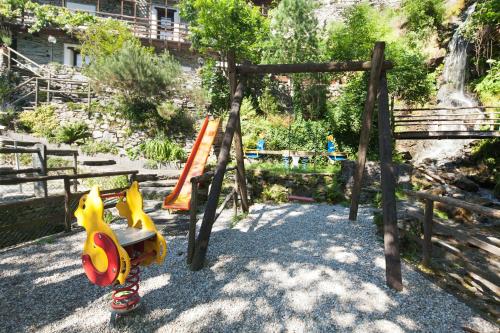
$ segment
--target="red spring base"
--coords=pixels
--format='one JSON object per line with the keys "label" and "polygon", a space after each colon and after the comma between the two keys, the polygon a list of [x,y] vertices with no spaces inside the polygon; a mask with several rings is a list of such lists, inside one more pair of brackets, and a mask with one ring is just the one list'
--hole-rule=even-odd
{"label": "red spring base", "polygon": [[113,285],[113,289],[111,307],[113,312],[120,313],[126,313],[133,310],[139,305],[141,298],[139,295],[140,269],[138,261],[132,260],[131,262],[132,266],[129,274],[124,284],[122,285],[117,284]]}

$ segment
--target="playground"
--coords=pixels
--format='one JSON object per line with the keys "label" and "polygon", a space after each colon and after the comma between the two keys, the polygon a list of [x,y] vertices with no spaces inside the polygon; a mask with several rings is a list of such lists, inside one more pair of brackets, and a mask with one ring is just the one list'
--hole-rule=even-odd
{"label": "playground", "polygon": [[[141,287],[143,303],[136,312],[122,318],[116,327],[118,331],[147,331],[174,332],[213,331],[221,332],[306,331],[393,332],[413,331],[460,332],[465,326],[480,332],[496,332],[496,327],[479,317],[467,306],[431,282],[413,268],[403,263],[404,292],[396,292],[386,286],[383,248],[377,239],[370,208],[360,207],[358,222],[354,224],[347,219],[348,209],[341,206],[288,204],[279,206],[255,204],[247,218],[231,228],[231,213],[227,209],[214,225],[211,241],[214,245],[208,253],[206,268],[194,274],[185,263],[187,241],[186,234],[173,236],[164,233],[168,246],[168,255],[164,264],[147,267],[143,272]],[[102,332],[108,327],[110,290],[89,283],[82,270],[80,257],[85,234],[79,232],[47,242],[41,242],[0,254],[1,281],[0,286],[2,304],[10,304],[0,308],[0,319],[3,331],[72,332]]]}

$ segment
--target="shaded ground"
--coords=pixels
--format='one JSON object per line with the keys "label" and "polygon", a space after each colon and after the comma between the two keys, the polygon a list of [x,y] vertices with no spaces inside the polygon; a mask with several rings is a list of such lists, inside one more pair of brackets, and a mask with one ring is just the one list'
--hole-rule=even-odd
{"label": "shaded ground", "polygon": [[[170,252],[164,265],[145,268],[141,285],[144,307],[134,315],[120,319],[118,331],[196,332],[201,331],[230,332],[282,331],[327,332],[337,331],[356,332],[400,332],[409,331],[442,332],[460,332],[465,324],[483,332],[496,332],[497,328],[481,319],[468,307],[407,266],[403,265],[405,291],[399,293],[389,290],[385,285],[383,247],[376,237],[370,209],[361,209],[358,223],[347,221],[348,209],[340,206],[287,204],[279,206],[254,205],[250,216],[230,229],[230,215],[221,216],[211,237],[207,267],[198,272],[191,272],[185,264],[186,236],[171,236],[167,238]],[[37,244],[0,254],[0,331],[72,332],[105,330],[108,318],[109,289],[92,286],[84,276],[80,260],[80,253],[85,234],[79,233],[55,240],[52,244]]]}

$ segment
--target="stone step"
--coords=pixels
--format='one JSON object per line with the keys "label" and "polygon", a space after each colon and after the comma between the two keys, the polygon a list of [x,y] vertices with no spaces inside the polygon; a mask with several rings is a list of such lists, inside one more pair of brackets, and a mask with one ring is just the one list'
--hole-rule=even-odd
{"label": "stone step", "polygon": [[117,161],[113,160],[82,160],[84,161],[79,161],[79,164],[87,166],[100,166],[115,165]]}
{"label": "stone step", "polygon": [[163,180],[145,181],[139,184],[141,188],[150,187],[154,187],[152,188],[159,187],[170,187],[168,188],[175,186],[177,182],[177,179],[165,179],[167,180]]}
{"label": "stone step", "polygon": [[172,189],[173,191],[173,186],[168,188],[164,187],[141,187],[140,190],[143,196],[150,197],[154,196],[155,197],[164,197],[171,193]]}

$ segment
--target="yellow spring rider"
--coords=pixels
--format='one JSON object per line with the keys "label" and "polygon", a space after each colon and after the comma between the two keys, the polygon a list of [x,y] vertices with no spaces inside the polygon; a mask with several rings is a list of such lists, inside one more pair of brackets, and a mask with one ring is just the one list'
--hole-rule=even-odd
{"label": "yellow spring rider", "polygon": [[[130,188],[124,192],[105,194],[101,195],[98,187],[94,186],[89,193],[82,196],[75,214],[78,224],[85,228],[87,235],[83,250],[82,259],[83,267],[88,278],[93,283],[100,286],[112,285],[113,289],[111,307],[112,319],[118,314],[122,314],[134,310],[140,303],[139,289],[140,275],[140,266],[147,266],[154,262],[159,264],[163,262],[167,251],[165,239],[157,230],[152,220],[143,210],[143,201],[137,182],[133,182]],[[118,198],[117,208],[120,215],[128,221],[128,228],[113,230],[104,220],[104,211],[103,198],[114,198]]]}

